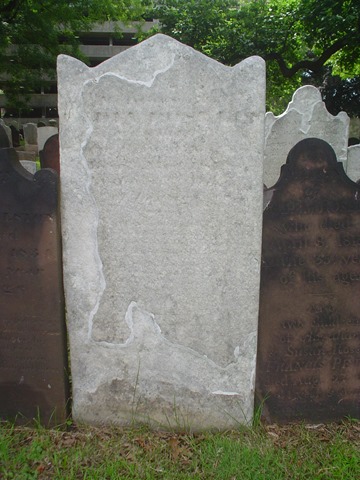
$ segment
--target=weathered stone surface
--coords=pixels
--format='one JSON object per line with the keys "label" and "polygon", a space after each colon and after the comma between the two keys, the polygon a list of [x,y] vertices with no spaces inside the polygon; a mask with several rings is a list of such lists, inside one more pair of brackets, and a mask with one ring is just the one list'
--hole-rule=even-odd
{"label": "weathered stone surface", "polygon": [[318,139],[306,139],[295,146],[290,152],[279,181],[274,188],[272,198],[264,214],[257,375],[257,396],[259,402],[265,401],[264,413],[270,422],[283,422],[300,420],[320,422],[338,420],[347,415],[358,418],[360,414],[359,394],[360,390],[360,260],[359,252],[360,238],[360,188],[345,175],[341,161],[337,163],[334,151],[326,142]]}
{"label": "weathered stone surface", "polygon": [[66,371],[66,352],[64,306],[62,279],[59,217],[58,212],[58,181],[56,173],[46,170],[38,172],[34,176],[30,174],[19,164],[15,150],[9,148],[0,150],[0,315],[0,418],[17,418],[17,422],[28,422],[35,418],[47,426],[66,421],[68,394]]}
{"label": "weathered stone surface", "polygon": [[24,136],[25,144],[28,145],[37,145],[37,125],[34,123],[28,123],[23,125]]}
{"label": "weathered stone surface", "polygon": [[346,172],[348,176],[352,181],[357,182],[360,180],[360,145],[358,144],[359,145],[355,145],[348,148],[348,152],[347,167]]}
{"label": "weathered stone surface", "polygon": [[37,166],[35,161],[27,160],[20,160],[21,165],[30,173],[34,175],[35,174],[37,170]]}
{"label": "weathered stone surface", "polygon": [[55,134],[46,140],[45,144],[43,148],[40,152],[40,160],[41,168],[52,168],[60,174],[60,163],[59,140],[59,135]]}
{"label": "weathered stone surface", "polygon": [[58,128],[53,126],[45,126],[41,127],[37,127],[37,141],[39,153],[43,149],[46,142],[51,136],[58,134]]}
{"label": "weathered stone surface", "polygon": [[225,428],[252,418],[255,369],[262,204],[262,168],[265,82],[263,59],[253,57],[232,68],[226,67],[163,35],[158,35],[91,69],[71,57],[60,56],[58,61],[64,273],[72,367],[74,417],[81,421],[126,423],[134,419],[156,424],[203,429],[213,427]]}
{"label": "weathered stone surface", "polygon": [[349,118],[345,112],[341,112],[336,116],[331,115],[327,110],[318,88],[308,85],[298,89],[295,93],[285,112],[279,116],[274,116],[272,112],[266,113],[265,126],[265,146],[264,169],[264,183],[269,188],[276,183],[280,175],[281,166],[286,162],[287,155],[292,147],[305,138],[319,138],[330,144],[334,150],[339,161],[346,163],[349,122]]}

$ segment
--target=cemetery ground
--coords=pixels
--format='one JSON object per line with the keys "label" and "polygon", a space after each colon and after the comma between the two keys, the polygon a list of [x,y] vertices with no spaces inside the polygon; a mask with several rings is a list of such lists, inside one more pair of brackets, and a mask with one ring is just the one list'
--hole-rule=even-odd
{"label": "cemetery ground", "polygon": [[153,431],[146,427],[112,428],[100,428],[69,425],[67,429],[48,430],[40,426],[33,428],[22,427],[3,422],[0,427],[0,478],[21,480],[34,479],[44,480],[51,479],[166,479],[243,480],[312,479],[360,479],[360,420],[348,419],[340,423],[312,425],[308,424],[270,425],[259,424],[252,427],[239,426],[239,429],[221,433],[205,433],[193,434],[170,431]]}

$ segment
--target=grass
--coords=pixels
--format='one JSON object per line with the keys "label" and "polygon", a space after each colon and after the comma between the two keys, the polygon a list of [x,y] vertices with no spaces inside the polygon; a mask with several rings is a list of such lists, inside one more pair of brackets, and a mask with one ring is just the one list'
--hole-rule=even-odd
{"label": "grass", "polygon": [[360,421],[348,420],[340,424],[318,425],[259,426],[221,433],[183,434],[171,432],[155,432],[145,428],[115,428],[73,427],[70,431],[48,430],[41,427],[31,428],[15,426],[10,423],[0,423],[0,478],[21,480],[36,479],[46,480],[51,479],[67,480],[76,479],[98,480],[111,479],[155,479],[178,480],[193,479],[216,480],[281,480],[326,480],[331,479],[352,480],[360,478]]}

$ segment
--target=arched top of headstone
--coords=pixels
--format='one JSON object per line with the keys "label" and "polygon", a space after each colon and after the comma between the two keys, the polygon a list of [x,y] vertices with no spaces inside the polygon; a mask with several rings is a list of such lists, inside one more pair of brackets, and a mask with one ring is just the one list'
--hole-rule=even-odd
{"label": "arched top of headstone", "polygon": [[58,133],[58,128],[54,126],[42,126],[37,129],[37,141],[39,152],[43,149],[47,140]]}
{"label": "arched top of headstone", "polygon": [[345,209],[360,210],[360,195],[359,186],[346,175],[342,163],[337,161],[335,153],[331,146],[325,141],[315,138],[310,138],[301,141],[292,148],[288,155],[286,164],[282,166],[279,180],[274,186],[266,190],[265,195],[268,200],[265,204],[264,215],[277,215],[281,212],[291,212],[295,214],[312,211],[316,213],[334,209],[331,205],[335,204],[334,197],[342,198],[341,202],[336,205],[339,212]]}
{"label": "arched top of headstone", "polygon": [[40,158],[41,168],[50,168],[56,171],[60,175],[60,166],[59,143],[59,134],[57,133],[48,138],[45,143],[43,148],[40,152]]}
{"label": "arched top of headstone", "polygon": [[288,155],[286,163],[288,165],[293,169],[299,171],[304,171],[309,173],[320,170],[325,174],[329,169],[337,167],[337,161],[335,153],[332,147],[326,141],[316,138],[308,138],[310,139],[305,139],[297,143],[291,150]]}
{"label": "arched top of headstone", "polygon": [[30,122],[28,123],[23,125],[24,136],[25,144],[30,145],[36,145],[37,143],[37,124]]}
{"label": "arched top of headstone", "polygon": [[343,182],[354,185],[354,183],[349,179],[345,173],[342,162],[338,162],[333,148],[326,141],[316,138],[308,138],[297,143],[290,151],[287,157],[286,164],[282,166],[280,178],[273,188],[275,190],[281,188],[285,182],[291,179],[292,181],[312,177],[328,179],[333,175],[342,179]]}
{"label": "arched top of headstone", "polygon": [[[225,65],[166,35],[162,34],[157,34],[140,43],[108,59],[94,67],[87,67],[82,61],[66,55],[58,55],[58,72],[66,71],[71,66],[73,75],[80,76],[89,71],[93,72],[94,76],[106,74],[111,70],[112,75],[120,74],[124,80],[131,80],[137,83],[150,87],[156,77],[173,67],[175,61],[185,60],[187,62],[193,58],[204,61],[211,64],[218,72],[235,71],[256,64],[260,64],[262,69],[265,63],[261,57],[253,56],[245,59],[236,65],[231,67]],[[137,68],[133,62],[137,58]]]}
{"label": "arched top of headstone", "polygon": [[311,85],[306,85],[297,89],[294,93],[291,101],[288,106],[286,110],[287,111],[294,108],[295,109],[302,113],[306,113],[309,108],[309,105],[314,105],[315,103],[322,102],[322,98],[319,89]]}
{"label": "arched top of headstone", "polygon": [[15,149],[10,148],[0,149],[0,182],[2,189],[2,196],[14,196],[26,205],[30,198],[36,197],[47,206],[50,210],[55,208],[57,202],[58,188],[58,176],[56,171],[49,169],[38,170],[34,176],[22,166],[18,159]]}

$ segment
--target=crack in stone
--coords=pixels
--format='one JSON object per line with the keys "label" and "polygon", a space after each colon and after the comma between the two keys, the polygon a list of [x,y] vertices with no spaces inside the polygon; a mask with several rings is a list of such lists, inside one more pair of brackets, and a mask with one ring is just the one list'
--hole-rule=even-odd
{"label": "crack in stone", "polygon": [[113,77],[124,81],[131,84],[146,86],[146,87],[151,88],[154,82],[158,76],[166,72],[172,68],[175,62],[175,54],[174,54],[171,61],[169,65],[168,65],[162,69],[156,70],[153,74],[152,78],[148,81],[144,81],[131,79],[121,75],[116,74],[112,72],[107,72],[93,79],[88,80],[83,84],[84,88],[88,83],[99,83],[100,80],[105,77]]}

